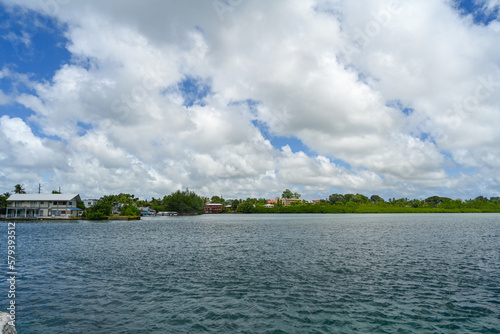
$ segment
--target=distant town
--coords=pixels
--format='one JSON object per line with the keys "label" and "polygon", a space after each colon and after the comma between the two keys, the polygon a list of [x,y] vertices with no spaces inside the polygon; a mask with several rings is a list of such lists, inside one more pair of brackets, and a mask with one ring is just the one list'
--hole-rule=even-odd
{"label": "distant town", "polygon": [[99,220],[110,219],[125,220],[138,219],[145,216],[163,216],[209,214],[240,213],[439,213],[468,212],[500,212],[500,197],[492,197],[488,198],[481,196],[469,200],[453,199],[445,197],[433,196],[423,200],[403,198],[398,199],[394,198],[386,200],[376,194],[369,197],[359,194],[332,194],[328,198],[309,201],[301,200],[301,195],[288,189],[284,190],[281,195],[273,199],[258,198],[236,199],[225,199],[219,196],[203,197],[187,189],[183,191],[179,190],[162,198],[151,198],[151,200],[142,200],[131,194],[106,195],[98,199],[82,199],[79,194],[64,194],[59,191],[53,191],[49,194],[27,194],[22,185],[17,184],[14,188],[12,194],[7,192],[0,196],[0,217],[7,219],[80,219]]}

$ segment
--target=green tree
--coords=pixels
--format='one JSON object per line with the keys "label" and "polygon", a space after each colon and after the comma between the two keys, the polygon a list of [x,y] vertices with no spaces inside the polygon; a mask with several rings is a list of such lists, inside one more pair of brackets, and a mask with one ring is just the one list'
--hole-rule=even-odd
{"label": "green tree", "polygon": [[440,204],[447,201],[451,201],[452,199],[444,197],[434,196],[428,198],[423,202],[429,206],[435,207]]}
{"label": "green tree", "polygon": [[241,203],[240,203],[237,209],[237,212],[248,213],[253,213],[257,211],[252,201],[245,201]]}
{"label": "green tree", "polygon": [[302,195],[296,192],[294,193],[288,189],[286,189],[282,194],[282,198],[295,198],[299,199],[301,196]]}
{"label": "green tree", "polygon": [[85,205],[83,201],[78,201],[76,205],[76,207],[82,210],[86,210],[86,209]]}
{"label": "green tree", "polygon": [[344,196],[345,195],[339,194],[333,194],[329,196],[329,200],[330,204],[344,204],[347,202]]}
{"label": "green tree", "polygon": [[187,188],[184,192],[179,190],[163,199],[166,207],[167,211],[175,211],[182,214],[201,214],[204,208],[205,202],[201,197],[190,191]]}
{"label": "green tree", "polygon": [[345,194],[344,196],[346,203],[351,202],[353,199],[355,195],[353,194]]}
{"label": "green tree", "polygon": [[7,192],[2,195],[0,195],[0,214],[6,214],[6,212],[7,204],[8,204],[7,200],[11,195],[11,194]]}
{"label": "green tree", "polygon": [[241,202],[237,199],[236,199],[232,201],[231,206],[231,210],[236,211],[236,210],[238,207],[240,203]]}
{"label": "green tree", "polygon": [[268,199],[263,198],[259,198],[257,202],[259,205],[264,205],[268,204]]}
{"label": "green tree", "polygon": [[353,202],[358,203],[369,203],[370,201],[367,197],[363,195],[358,193],[359,194],[354,195],[352,199]]}
{"label": "green tree", "polygon": [[60,194],[62,193],[56,190],[52,190],[52,194]]}
{"label": "green tree", "polygon": [[106,219],[110,216],[112,215],[112,205],[107,201],[100,200],[98,203],[86,209],[85,213],[84,214],[87,219],[92,220],[99,220]]}
{"label": "green tree", "polygon": [[222,204],[226,201],[224,199],[218,196],[212,196],[210,200],[211,203],[218,203]]}
{"label": "green tree", "polygon": [[372,203],[385,202],[383,198],[378,195],[372,195],[370,198],[370,199]]}
{"label": "green tree", "polygon": [[131,216],[135,217],[140,216],[141,212],[141,211],[131,204],[126,204],[121,207],[120,214],[122,216]]}
{"label": "green tree", "polygon": [[14,188],[14,193],[17,194],[26,194],[25,190],[23,186],[24,185],[18,184],[16,184]]}

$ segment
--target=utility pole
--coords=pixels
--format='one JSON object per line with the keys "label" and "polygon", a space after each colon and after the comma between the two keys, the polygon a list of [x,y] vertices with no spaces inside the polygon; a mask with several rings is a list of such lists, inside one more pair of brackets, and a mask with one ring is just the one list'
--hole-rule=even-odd
{"label": "utility pole", "polygon": [[61,193],[61,187],[59,187],[59,193]]}
{"label": "utility pole", "polygon": [[41,193],[41,183],[39,183],[38,195],[39,194]]}

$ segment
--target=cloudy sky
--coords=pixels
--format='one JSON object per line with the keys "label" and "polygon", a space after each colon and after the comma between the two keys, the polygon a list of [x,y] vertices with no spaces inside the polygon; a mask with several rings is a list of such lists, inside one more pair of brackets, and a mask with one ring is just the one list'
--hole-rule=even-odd
{"label": "cloudy sky", "polygon": [[158,197],[186,187],[204,196],[222,195],[226,198],[277,197],[286,188],[301,193],[306,200],[326,198],[333,193],[361,193],[368,196],[424,198],[433,194],[464,199],[500,195],[500,0],[354,0],[151,0],[145,1],[119,0],[0,0],[0,192],[12,191],[15,184],[23,184],[28,192],[55,190],[79,193],[85,198],[123,192],[146,198]]}

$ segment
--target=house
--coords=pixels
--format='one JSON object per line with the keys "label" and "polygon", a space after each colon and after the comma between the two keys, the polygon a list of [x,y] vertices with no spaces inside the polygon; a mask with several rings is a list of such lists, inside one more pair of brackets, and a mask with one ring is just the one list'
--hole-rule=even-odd
{"label": "house", "polygon": [[44,218],[67,218],[79,216],[82,210],[76,207],[77,203],[81,201],[79,194],[14,194],[7,199],[6,218],[33,218],[37,217]]}
{"label": "house", "polygon": [[287,207],[288,206],[290,206],[293,202],[297,202],[297,201],[301,202],[303,201],[302,199],[292,198],[276,198],[276,201],[274,201],[278,204],[280,204]]}
{"label": "house", "polygon": [[85,207],[88,208],[92,206],[97,204],[100,201],[97,199],[87,199],[83,200]]}
{"label": "house", "polygon": [[266,208],[274,208],[274,205],[270,203],[266,204],[263,206]]}
{"label": "house", "polygon": [[223,204],[217,203],[207,203],[204,208],[203,213],[221,213],[222,211]]}
{"label": "house", "polygon": [[150,215],[156,215],[157,212],[149,207],[137,207],[137,209],[141,211],[141,216]]}

